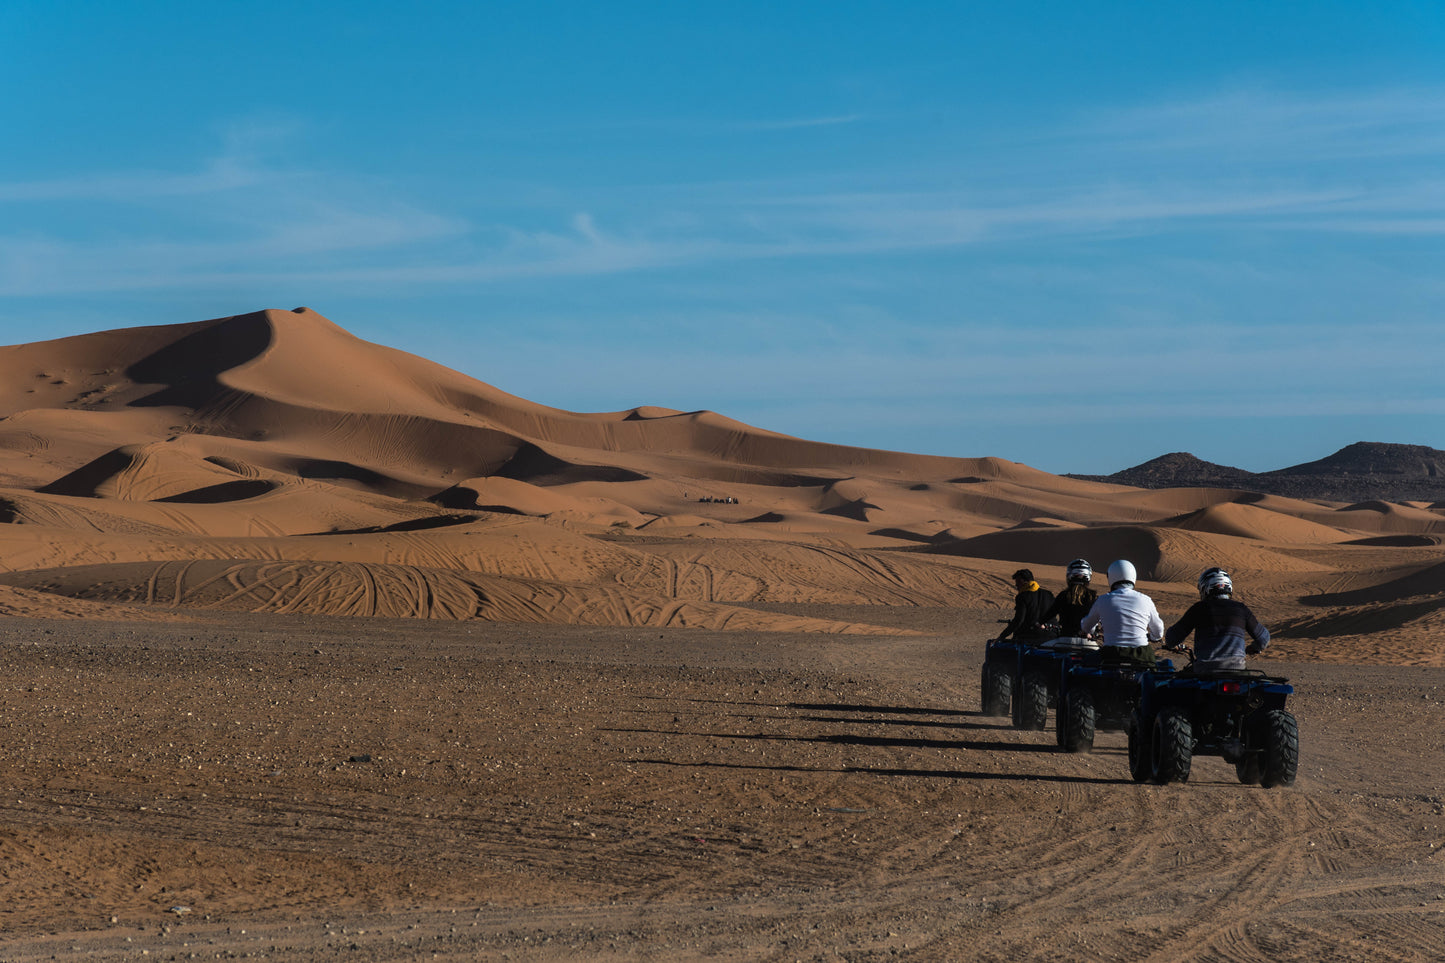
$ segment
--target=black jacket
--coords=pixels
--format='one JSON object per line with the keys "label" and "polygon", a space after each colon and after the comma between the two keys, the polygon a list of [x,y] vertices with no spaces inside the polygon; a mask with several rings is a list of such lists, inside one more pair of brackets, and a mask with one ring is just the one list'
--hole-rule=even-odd
{"label": "black jacket", "polygon": [[1042,628],[1044,614],[1053,601],[1053,594],[1046,589],[1037,588],[1020,592],[1016,595],[1014,615],[1005,629],[1000,633],[999,638],[1004,639],[1013,636],[1020,639],[1037,639],[1046,635]]}
{"label": "black jacket", "polygon": [[1244,603],[1225,597],[1212,596],[1195,603],[1176,624],[1168,629],[1165,637],[1166,645],[1173,647],[1181,644],[1194,632],[1195,665],[1202,667],[1243,667],[1247,647],[1252,640],[1262,649],[1270,643],[1269,633]]}
{"label": "black jacket", "polygon": [[1078,606],[1067,601],[1068,590],[1058,595],[1042,617],[1043,623],[1058,618],[1061,636],[1078,636],[1080,632],[1080,624],[1084,616],[1088,613],[1097,597],[1097,592],[1092,589],[1086,588],[1083,593],[1083,601]]}

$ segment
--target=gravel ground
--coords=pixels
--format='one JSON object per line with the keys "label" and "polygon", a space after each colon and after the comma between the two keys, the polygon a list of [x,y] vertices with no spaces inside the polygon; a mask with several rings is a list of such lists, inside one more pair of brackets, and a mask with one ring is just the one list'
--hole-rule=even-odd
{"label": "gravel ground", "polygon": [[1242,786],[1222,759],[1199,758],[1187,785],[1135,785],[1128,776],[1122,733],[1102,733],[1092,755],[1058,753],[1052,732],[1021,732],[978,712],[978,668],[992,623],[939,608],[878,610],[873,623],[922,630],[919,636],[844,636],[245,616],[163,624],[8,619],[0,631],[8,665],[0,694],[0,959],[543,960],[1437,960],[1445,957],[1445,790],[1440,780],[1445,669],[1262,662],[1294,681],[1302,747],[1298,783],[1274,790]]}

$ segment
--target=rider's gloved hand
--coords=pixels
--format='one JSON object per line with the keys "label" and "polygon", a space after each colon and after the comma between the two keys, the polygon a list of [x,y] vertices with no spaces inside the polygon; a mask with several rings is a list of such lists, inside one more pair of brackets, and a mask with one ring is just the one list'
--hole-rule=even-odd
{"label": "rider's gloved hand", "polygon": [[1256,655],[1261,653],[1264,649],[1256,642],[1250,642],[1246,648],[1246,653],[1250,655]]}

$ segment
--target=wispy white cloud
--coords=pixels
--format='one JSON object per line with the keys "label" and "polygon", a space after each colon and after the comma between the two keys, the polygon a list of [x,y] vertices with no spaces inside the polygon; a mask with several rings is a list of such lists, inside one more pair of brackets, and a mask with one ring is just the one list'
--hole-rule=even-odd
{"label": "wispy white cloud", "polygon": [[279,150],[300,128],[299,122],[286,118],[256,118],[241,119],[223,126],[218,133],[221,144],[218,153],[187,170],[102,171],[63,178],[0,182],[0,203],[79,200],[134,204],[149,200],[217,194],[265,185],[283,185],[307,175],[265,164],[266,156]]}
{"label": "wispy white cloud", "polygon": [[[900,192],[891,187],[888,173],[859,172],[855,189],[837,191],[838,175],[822,190],[792,177],[774,182],[716,183],[628,189],[629,206],[594,215],[628,237],[624,257],[616,237],[571,238],[544,251],[537,262],[486,257],[486,265],[457,266],[451,276],[464,279],[641,269],[706,261],[866,255],[943,248],[970,248],[1025,239],[1255,232],[1416,237],[1436,235],[1445,216],[1445,183],[1434,173],[1445,156],[1445,88],[1412,88],[1309,97],[1270,91],[1239,91],[1189,102],[1134,107],[1089,117],[1014,145],[1015,169],[1004,177],[995,169],[974,188],[964,172],[936,178],[964,185]],[[1220,152],[1238,156],[1239,164],[1221,164]]]}
{"label": "wispy white cloud", "polygon": [[[924,398],[962,407],[989,406],[1011,419],[1028,410],[1048,421],[1058,417],[1061,405],[1112,406],[1144,393],[1151,408],[1204,411],[1223,405],[1243,410],[1292,405],[1319,398],[1321,383],[1330,385],[1329,402],[1348,402],[1340,411],[1382,410],[1378,405],[1445,401],[1438,385],[1438,360],[1445,352],[1445,332],[1433,318],[1414,322],[1312,323],[1305,332],[1293,319],[1267,323],[1223,319],[1187,326],[1120,320],[1106,328],[1059,326],[1043,334],[1010,325],[925,323],[887,313],[863,319],[826,316],[802,310],[792,313],[770,311],[693,313],[683,328],[660,321],[647,329],[645,342],[669,363],[649,376],[649,385],[660,397],[620,397],[619,403],[687,404],[686,397],[767,397],[780,386],[789,396],[886,404]],[[559,321],[487,346],[489,358],[508,351],[506,368],[537,382],[555,376],[556,353],[548,348],[567,325]],[[585,362],[604,383],[637,352],[637,344],[608,337],[587,340]],[[587,391],[634,392],[632,384],[598,384]],[[698,339],[695,332],[725,332],[723,337]]]}
{"label": "wispy white cloud", "polygon": [[[742,198],[727,206],[714,199],[706,205],[710,210],[662,226],[645,223],[626,231],[603,225],[595,214],[573,214],[567,231],[499,229],[502,242],[469,259],[351,270],[344,267],[308,272],[318,281],[420,284],[490,282],[526,278],[594,275],[733,261],[812,257],[845,257],[981,245],[999,241],[1071,235],[1121,236],[1229,221],[1270,229],[1354,230],[1353,222],[1340,216],[1356,195],[1332,190],[1211,193],[1201,190],[1155,191],[1114,188],[1095,192],[1006,203],[972,203],[958,192],[770,197],[752,205]],[[1334,219],[1300,220],[1330,214]],[[1383,229],[1384,222],[1360,230]]]}
{"label": "wispy white cloud", "polygon": [[[273,280],[324,284],[463,285],[542,277],[592,276],[750,260],[841,258],[955,248],[966,251],[1023,240],[1255,233],[1416,237],[1439,236],[1445,223],[1445,181],[1436,174],[1445,152],[1445,89],[1423,88],[1309,97],[1266,91],[1238,91],[1193,101],[1124,108],[1019,140],[1009,169],[971,180],[966,171],[923,177],[917,169],[836,171],[818,188],[796,174],[770,182],[676,184],[583,191],[563,185],[533,193],[526,208],[481,206],[458,213],[404,197],[395,186],[368,180],[353,172],[297,169],[274,161],[295,130],[288,120],[242,123],[223,131],[218,155],[178,171],[97,172],[92,176],[0,184],[0,205],[27,209],[28,230],[13,226],[0,235],[0,293],[19,294]],[[116,214],[109,229],[84,235],[50,227],[34,210],[68,200],[148,212],[146,217]],[[839,114],[746,123],[749,130],[800,129],[856,123],[862,115]],[[1219,166],[1219,151],[1248,155],[1248,165]],[[904,180],[924,185],[918,190],[895,189]]]}
{"label": "wispy white cloud", "polygon": [[1280,90],[1242,88],[1188,100],[1139,106],[1094,113],[1079,127],[1057,132],[1061,137],[1099,144],[1108,150],[1190,153],[1204,156],[1245,151],[1258,163],[1280,163],[1423,157],[1445,153],[1445,87],[1420,86],[1304,94]]}
{"label": "wispy white cloud", "polygon": [[733,129],[745,131],[757,131],[762,132],[796,130],[810,128],[842,126],[856,123],[865,119],[863,114],[844,114],[840,115],[790,118],[784,119],[743,122],[733,125]]}
{"label": "wispy white cloud", "polygon": [[144,171],[96,174],[56,179],[0,183],[0,202],[7,203],[79,200],[135,203],[150,199],[214,194],[284,180],[286,175],[248,168],[225,158],[218,158],[193,171]]}
{"label": "wispy white cloud", "polygon": [[[17,296],[227,284],[241,279],[294,274],[297,262],[316,268],[336,261],[456,237],[470,228],[461,218],[427,210],[393,196],[358,177],[284,167],[266,159],[291,132],[286,124],[240,123],[222,130],[223,150],[190,170],[105,172],[54,180],[0,183],[0,209],[26,215],[21,229],[18,215],[0,235],[0,294]],[[67,231],[42,214],[46,204],[85,203],[89,229]]]}
{"label": "wispy white cloud", "polygon": [[[248,197],[215,212],[212,224],[225,227],[221,237],[203,241],[172,240],[151,232],[119,241],[76,240],[35,235],[0,237],[0,294],[13,296],[205,286],[319,273],[315,264],[336,258],[398,249],[463,233],[465,225],[456,220],[399,204],[379,203],[363,206],[288,193],[284,196]],[[311,272],[296,272],[290,262],[310,262]]]}

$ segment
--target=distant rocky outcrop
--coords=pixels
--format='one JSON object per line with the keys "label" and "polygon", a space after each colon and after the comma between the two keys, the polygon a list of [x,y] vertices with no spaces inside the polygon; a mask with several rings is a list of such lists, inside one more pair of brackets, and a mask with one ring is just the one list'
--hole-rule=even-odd
{"label": "distant rocky outcrop", "polygon": [[1445,501],[1445,452],[1427,446],[1373,442],[1356,442],[1321,460],[1261,473],[1211,463],[1184,452],[1171,453],[1110,475],[1073,475],[1069,476],[1151,489],[1196,487],[1240,489],[1297,498],[1347,502],[1380,501],[1396,502],[1419,501],[1434,503]]}
{"label": "distant rocky outcrop", "polygon": [[1212,487],[1250,487],[1245,483],[1255,475],[1245,470],[1204,461],[1187,452],[1175,452],[1158,457],[1142,464],[1099,479],[1115,483],[1144,488]]}
{"label": "distant rocky outcrop", "polygon": [[1269,473],[1278,477],[1301,476],[1388,476],[1412,479],[1432,479],[1445,478],[1445,452],[1422,445],[1395,444],[1372,442],[1356,442],[1323,459]]}

